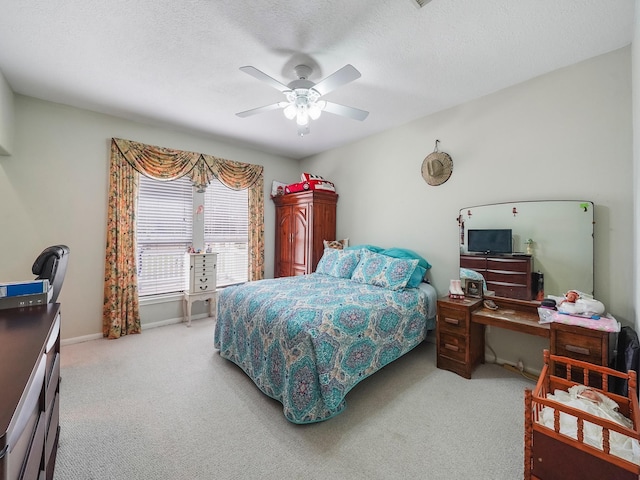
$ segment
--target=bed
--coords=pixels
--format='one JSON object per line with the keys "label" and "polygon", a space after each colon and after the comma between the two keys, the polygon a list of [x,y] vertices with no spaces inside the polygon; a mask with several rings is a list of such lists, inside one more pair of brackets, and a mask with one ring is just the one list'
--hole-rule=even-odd
{"label": "bed", "polygon": [[[285,418],[294,423],[303,424],[326,420],[342,412],[346,405],[345,396],[359,382],[411,350],[425,339],[428,331],[435,327],[435,311],[437,296],[432,285],[418,281],[419,285],[390,288],[385,281],[376,282],[373,274],[364,279],[357,274],[364,270],[370,274],[376,269],[369,260],[377,254],[368,250],[332,251],[327,248],[314,274],[255,281],[222,290],[219,295],[214,344],[222,357],[236,364],[249,376],[262,392],[282,403]],[[399,268],[386,268],[386,275],[393,277]],[[406,267],[411,270],[418,264],[412,260]]]}
{"label": "bed", "polygon": [[[574,478],[582,480],[598,479],[638,480],[640,473],[638,440],[640,440],[638,399],[636,392],[636,374],[633,370],[626,373],[564,357],[552,355],[545,349],[543,370],[534,390],[525,390],[525,430],[524,479],[550,480]],[[613,379],[625,379],[628,385],[627,397],[608,391]],[[589,387],[589,373],[598,375],[602,380],[603,389]],[[583,372],[583,383],[579,384],[570,380],[572,368]],[[553,376],[554,364],[562,366],[565,377]]]}

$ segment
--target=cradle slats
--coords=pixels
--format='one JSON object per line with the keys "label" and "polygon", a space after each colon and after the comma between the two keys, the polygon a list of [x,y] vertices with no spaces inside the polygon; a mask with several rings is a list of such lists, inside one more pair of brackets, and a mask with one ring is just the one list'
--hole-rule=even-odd
{"label": "cradle slats", "polygon": [[[548,473],[550,465],[570,465],[581,458],[583,463],[591,463],[588,458],[594,458],[594,468],[588,472],[594,475],[603,469],[614,474],[615,478],[632,478],[637,480],[640,473],[640,466],[626,460],[611,453],[611,433],[615,432],[640,441],[640,411],[636,393],[637,379],[636,372],[630,371],[626,374],[609,368],[595,365],[565,357],[550,355],[546,349],[544,355],[545,364],[534,390],[525,390],[525,440],[524,479],[528,480],[532,479],[547,480],[548,477],[536,477],[536,471]],[[579,384],[572,381],[571,373],[574,368],[582,369],[583,373],[584,385],[589,386],[589,375],[593,379],[596,375],[602,379],[602,388],[592,388],[610,397],[620,405],[620,412],[632,420],[633,428],[627,428],[616,423],[547,398],[547,394],[551,393],[558,389],[567,391],[571,387]],[[547,437],[552,441],[557,441],[570,447],[563,458],[548,458],[548,451],[537,452],[535,437],[548,446]],[[602,429],[602,450],[585,443],[585,421],[595,425]],[[576,418],[577,432],[576,439],[560,433],[560,414],[569,415]],[[618,395],[607,391],[610,377],[617,377],[627,380],[628,388],[627,396]],[[553,408],[553,429],[547,427],[540,422],[543,408],[548,407]],[[566,378],[553,375],[556,363],[566,366],[561,371],[566,372]],[[547,462],[542,469],[541,465],[543,461]],[[572,450],[576,452],[574,459],[572,454]],[[555,475],[550,478],[560,478]]]}

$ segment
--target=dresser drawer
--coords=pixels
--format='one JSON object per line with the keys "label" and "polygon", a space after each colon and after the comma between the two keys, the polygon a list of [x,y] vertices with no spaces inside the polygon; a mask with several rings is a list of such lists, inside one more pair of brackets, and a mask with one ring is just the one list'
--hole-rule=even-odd
{"label": "dresser drawer", "polygon": [[440,332],[439,337],[438,356],[445,357],[464,363],[466,362],[467,342],[466,337],[444,332]]}
{"label": "dresser drawer", "polygon": [[438,319],[439,327],[442,331],[456,334],[463,335],[467,332],[467,315],[465,311],[458,310],[444,307],[439,307],[438,314]]}
{"label": "dresser drawer", "polygon": [[529,272],[530,268],[530,258],[528,257],[520,259],[516,258],[508,257],[503,258],[487,258],[487,270],[499,270],[514,272],[521,272],[525,273]]}
{"label": "dresser drawer", "polygon": [[532,300],[532,294],[528,286],[521,286],[508,283],[504,283],[491,281],[487,281],[487,289],[495,292],[495,296],[502,297],[506,297],[521,300]]}
{"label": "dresser drawer", "polygon": [[212,282],[215,278],[216,277],[216,273],[215,269],[209,272],[203,273],[194,272],[193,276],[194,284],[199,284],[206,283],[210,281]]}
{"label": "dresser drawer", "polygon": [[525,273],[519,272],[512,272],[501,270],[488,270],[485,274],[485,280],[488,282],[495,282],[517,286],[526,287],[528,283],[529,276]]}
{"label": "dresser drawer", "polygon": [[42,460],[45,438],[45,430],[46,424],[45,413],[41,411],[34,435],[31,441],[30,447],[24,463],[24,469],[20,478],[25,480],[38,478],[41,471],[40,469]]}
{"label": "dresser drawer", "polygon": [[215,268],[216,264],[216,259],[217,255],[202,255],[194,256],[193,263],[195,268]]}
{"label": "dresser drawer", "polygon": [[485,271],[487,262],[486,257],[462,256],[460,256],[460,267],[474,270]]}

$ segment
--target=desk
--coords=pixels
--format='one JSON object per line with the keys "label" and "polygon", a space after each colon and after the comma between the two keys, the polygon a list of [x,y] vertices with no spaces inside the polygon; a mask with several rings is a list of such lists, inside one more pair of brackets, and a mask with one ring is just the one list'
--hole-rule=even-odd
{"label": "desk", "polygon": [[[492,326],[550,339],[550,349],[551,353],[583,361],[597,365],[610,366],[613,358],[613,350],[616,343],[616,334],[587,328],[556,323],[540,324],[537,309],[537,302],[533,302],[497,297],[491,299],[499,306],[498,310],[491,310],[483,306],[482,300],[473,298],[455,299],[444,297],[438,300],[437,339],[437,366],[454,372],[466,378],[471,378],[472,372],[477,365],[484,362],[485,342],[485,326]],[[597,379],[589,383],[598,386]],[[576,371],[577,379],[582,372]]]}
{"label": "desk", "polygon": [[438,300],[438,318],[436,331],[437,341],[437,366],[454,372],[466,378],[471,378],[472,372],[478,364],[484,363],[485,341],[485,326],[488,325],[533,335],[550,338],[550,324],[538,324],[537,304],[530,302],[504,298],[492,298],[500,309],[491,310],[484,307],[481,299],[470,298],[454,299],[443,297]]}
{"label": "desk", "polygon": [[49,480],[53,479],[59,438],[60,334],[60,304],[50,304],[0,310],[0,393],[0,479],[34,479]]}
{"label": "desk", "polygon": [[208,312],[210,317],[215,317],[216,315],[215,311],[217,292],[213,291],[200,293],[190,293],[185,291],[183,298],[183,312],[189,328],[191,325],[191,307],[193,302],[200,301],[209,301]]}

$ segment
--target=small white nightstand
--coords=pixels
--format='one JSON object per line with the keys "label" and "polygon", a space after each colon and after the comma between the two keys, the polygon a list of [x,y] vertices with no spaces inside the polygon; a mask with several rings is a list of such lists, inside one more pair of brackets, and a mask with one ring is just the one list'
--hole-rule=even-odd
{"label": "small white nightstand", "polygon": [[216,273],[217,253],[202,253],[200,254],[187,254],[188,258],[187,269],[188,267],[188,284],[185,289],[183,299],[183,309],[185,318],[188,326],[191,326],[191,307],[193,302],[200,301],[209,301],[209,317],[215,317],[216,285]]}

